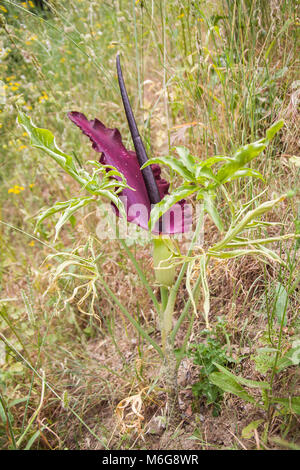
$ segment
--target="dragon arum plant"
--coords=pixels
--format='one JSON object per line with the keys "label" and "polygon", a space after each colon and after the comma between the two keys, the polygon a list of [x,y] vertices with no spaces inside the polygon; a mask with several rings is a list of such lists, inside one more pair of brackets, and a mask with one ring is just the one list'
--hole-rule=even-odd
{"label": "dragon arum plant", "polygon": [[[99,120],[89,121],[82,113],[72,112],[67,115],[91,140],[94,150],[101,154],[100,161],[87,161],[92,167],[92,174],[77,165],[74,158],[59,150],[50,131],[36,127],[29,117],[20,112],[17,119],[31,138],[31,145],[44,151],[90,194],[77,196],[66,202],[58,202],[40,213],[37,226],[46,218],[60,211],[61,215],[55,227],[55,238],[61,228],[76,211],[90,204],[100,204],[103,197],[110,201],[117,216],[146,230],[151,234],[153,246],[153,262],[156,281],[160,288],[160,302],[156,297],[137,261],[122,237],[118,239],[134,266],[153,303],[158,315],[161,333],[161,344],[157,343],[132,316],[106,283],[98,269],[91,267],[97,264],[97,255],[85,262],[93,273],[93,286],[88,290],[95,295],[95,284],[97,280],[116,305],[138,331],[140,335],[154,347],[162,361],[162,379],[165,385],[168,398],[169,425],[177,424],[181,418],[178,400],[177,375],[179,365],[186,351],[194,320],[198,313],[199,298],[202,293],[202,312],[208,329],[210,304],[207,271],[209,263],[213,258],[225,259],[250,255],[256,256],[266,262],[270,260],[283,263],[279,256],[265,245],[296,235],[291,234],[263,239],[252,237],[253,230],[274,224],[259,219],[285,199],[284,195],[258,205],[259,195],[236,209],[226,187],[227,183],[242,177],[255,177],[264,180],[261,174],[248,166],[251,161],[265,150],[269,143],[282,126],[284,121],[277,121],[266,133],[266,137],[239,149],[231,156],[215,156],[202,161],[191,155],[187,148],[181,147],[175,149],[178,155],[148,159],[142,140],[139,134],[124,84],[119,57],[117,57],[117,68],[121,94],[135,150],[130,152],[125,148],[119,130],[106,128]],[[205,250],[195,252],[203,220],[203,211],[195,222],[196,227],[192,233],[192,210],[184,198],[196,194],[196,201],[202,200],[204,212],[208,213],[220,232],[220,241]],[[161,176],[160,164],[172,168],[185,182],[169,195],[169,185]],[[178,319],[174,322],[174,311],[179,289],[185,277],[189,296]],[[173,235],[188,233],[192,234],[189,249],[185,255],[181,254]],[[221,196],[225,199],[231,220],[228,229],[218,210],[217,198]],[[183,322],[189,315],[189,322],[185,337],[179,349],[176,345],[176,336]],[[193,285],[191,281],[196,269],[198,275]],[[180,273],[176,274],[176,265],[181,265]],[[71,260],[65,265],[70,266]]]}

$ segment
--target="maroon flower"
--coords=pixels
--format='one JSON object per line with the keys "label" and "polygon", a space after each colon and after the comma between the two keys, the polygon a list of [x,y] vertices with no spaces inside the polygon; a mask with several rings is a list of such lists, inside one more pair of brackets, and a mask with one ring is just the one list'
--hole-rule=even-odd
{"label": "maroon flower", "polygon": [[[151,205],[160,202],[168,193],[169,183],[161,177],[161,170],[159,165],[151,165],[142,170],[140,168],[148,159],[132,113],[122,75],[119,58],[117,56],[117,66],[120,88],[127,118],[136,152],[127,150],[123,144],[121,135],[118,129],[109,129],[97,119],[89,121],[81,112],[69,112],[68,116],[90,139],[95,150],[101,154],[100,162],[114,167],[124,175],[130,188],[123,189],[121,195],[125,204],[127,220],[147,230],[151,209]],[[169,209],[157,223],[154,231],[155,235],[161,233],[168,234],[182,233],[190,229],[191,217],[190,211],[185,209],[185,201],[181,200]]]}

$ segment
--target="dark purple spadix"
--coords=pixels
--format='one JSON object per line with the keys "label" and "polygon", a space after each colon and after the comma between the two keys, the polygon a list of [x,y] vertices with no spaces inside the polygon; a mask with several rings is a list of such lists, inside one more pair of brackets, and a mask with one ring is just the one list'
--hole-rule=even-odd
{"label": "dark purple spadix", "polygon": [[[131,106],[129,100],[123,77],[120,61],[119,55],[118,53],[116,60],[118,79],[123,103],[129,127],[134,145],[137,157],[140,167],[148,160],[147,154],[137,127],[136,123]],[[149,166],[142,170],[143,179],[144,179],[150,201],[151,205],[160,202],[161,198],[152,169]]]}

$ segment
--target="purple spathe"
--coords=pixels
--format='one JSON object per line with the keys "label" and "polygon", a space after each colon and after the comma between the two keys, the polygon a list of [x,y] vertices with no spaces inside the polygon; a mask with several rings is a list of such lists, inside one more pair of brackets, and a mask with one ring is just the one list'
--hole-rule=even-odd
{"label": "purple spathe", "polygon": [[[130,151],[125,148],[123,144],[121,135],[118,129],[112,129],[108,128],[97,119],[89,121],[83,113],[73,111],[67,114],[70,120],[80,128],[84,134],[90,138],[93,148],[101,154],[100,163],[113,166],[126,178],[127,183],[132,189],[126,188],[122,190],[121,196],[126,198],[126,204],[127,220],[147,230],[151,209],[150,200],[135,151]],[[191,214],[187,207],[185,209],[185,201],[183,200],[173,205],[163,216],[163,227],[162,231],[158,229],[158,222],[153,233],[157,234],[161,233],[168,234],[183,233],[190,229],[191,221]],[[169,184],[167,181],[161,178],[161,170],[158,164],[151,165],[161,199],[168,194]]]}

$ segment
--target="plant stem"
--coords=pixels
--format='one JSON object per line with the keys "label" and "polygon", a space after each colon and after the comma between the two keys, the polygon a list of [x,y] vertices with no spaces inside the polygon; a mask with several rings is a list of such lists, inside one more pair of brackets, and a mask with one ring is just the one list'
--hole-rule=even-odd
{"label": "plant stem", "polygon": [[6,425],[8,428],[10,433],[12,446],[15,451],[17,448],[14,433],[12,424],[8,408],[4,399],[2,396],[1,389],[0,391],[0,403],[3,409],[3,411],[5,415],[6,421]]}
{"label": "plant stem", "polygon": [[[170,336],[171,336],[171,340],[174,345],[175,338],[180,327],[188,312],[190,307],[191,307],[191,299],[188,299],[180,316]],[[199,276],[194,287],[193,292],[194,298],[197,291],[201,280],[200,276]]]}
{"label": "plant stem", "polygon": [[148,282],[136,259],[124,240],[125,239],[118,238],[119,241],[125,250],[128,256],[134,265],[135,268],[137,272],[150,297],[154,304],[156,311],[159,313],[161,309],[159,303]]}
{"label": "plant stem", "polygon": [[161,324],[161,330],[162,344],[163,352],[165,353],[167,346],[167,341],[172,328],[172,321],[174,309],[174,307],[177,295],[177,291],[174,286],[170,289],[169,294],[168,301],[165,309],[162,315]]}
{"label": "plant stem", "polygon": [[167,287],[163,286],[160,287],[161,301],[161,308],[160,315],[162,319],[163,313],[165,310],[167,305],[169,292]]}
{"label": "plant stem", "polygon": [[120,302],[117,297],[111,290],[102,277],[99,275],[100,280],[101,284],[112,299],[115,303],[120,309],[126,317],[132,324],[145,340],[153,346],[162,358],[164,358],[164,355],[160,347],[146,332],[140,325],[130,314],[127,310]]}
{"label": "plant stem", "polygon": [[[174,285],[170,288],[168,298],[166,299],[167,292],[165,289],[162,295],[161,330],[162,344],[162,348],[164,356],[164,362],[162,368],[163,381],[165,385],[168,399],[168,417],[169,424],[172,428],[177,426],[181,421],[181,415],[178,398],[178,388],[177,379],[178,369],[181,361],[176,358],[174,350],[174,340],[179,327],[188,311],[191,304],[190,300],[185,304],[184,315],[179,316],[182,318],[180,323],[177,322],[177,329],[172,331],[172,321],[177,294],[183,278],[188,266],[189,260],[183,264],[183,265],[176,281]],[[198,220],[197,225],[187,255],[189,257],[198,238],[202,226],[203,216],[203,211]],[[200,276],[195,286],[194,291],[196,294],[200,280]],[[189,332],[191,331],[192,325],[190,325]]]}
{"label": "plant stem", "polygon": [[178,385],[177,381],[178,369],[179,364],[177,362],[173,347],[168,337],[165,347],[164,352],[165,357],[164,362],[162,368],[163,379],[167,395],[168,401],[168,424],[172,429],[178,426],[178,424],[182,421],[181,414],[178,397]]}

